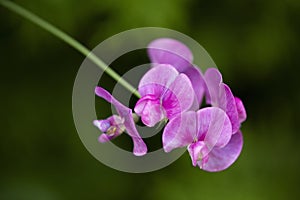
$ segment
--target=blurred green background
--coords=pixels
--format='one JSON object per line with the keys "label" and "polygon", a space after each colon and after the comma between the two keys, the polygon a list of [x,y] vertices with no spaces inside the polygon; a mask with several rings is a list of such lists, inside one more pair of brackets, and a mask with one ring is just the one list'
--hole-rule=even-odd
{"label": "blurred green background", "polygon": [[[90,48],[95,47],[98,43],[115,34],[128,29],[146,26],[154,26],[174,29],[190,36],[197,41],[208,51],[223,74],[225,82],[229,84],[236,95],[242,98],[247,109],[248,119],[243,125],[242,130],[244,134],[244,148],[237,162],[227,170],[219,173],[208,173],[192,167],[190,159],[187,153],[171,165],[161,170],[144,174],[130,174],[114,170],[102,164],[91,156],[80,141],[73,123],[71,102],[73,82],[84,57],[75,50],[43,30],[0,6],[1,109],[0,160],[0,199],[48,200],[55,199],[214,199],[251,199],[295,199],[300,196],[300,171],[299,118],[298,119],[300,97],[299,86],[299,69],[300,1],[296,0],[218,0],[214,1],[192,0],[154,0],[150,1],[132,0],[89,0],[85,1],[59,0],[29,0],[16,2],[59,27]],[[130,66],[135,60],[127,59],[126,65]],[[116,71],[124,73],[116,67]]]}

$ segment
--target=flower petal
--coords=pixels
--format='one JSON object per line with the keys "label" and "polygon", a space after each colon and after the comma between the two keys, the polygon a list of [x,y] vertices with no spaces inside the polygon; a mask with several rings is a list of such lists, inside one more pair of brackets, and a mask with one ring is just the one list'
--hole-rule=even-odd
{"label": "flower petal", "polygon": [[230,141],[229,142],[225,147],[221,148],[215,148],[210,152],[208,162],[204,165],[202,169],[206,171],[214,172],[223,170],[227,168],[234,163],[240,154],[243,144],[243,139],[241,131],[238,131],[237,133],[232,136]]}
{"label": "flower petal", "polygon": [[[147,152],[147,147],[143,140],[142,139],[137,131],[135,124],[135,123],[132,117],[130,119],[126,120],[125,120],[124,124],[126,128],[127,133],[130,135],[133,141],[134,146],[133,149],[133,154],[137,156],[142,156],[146,154]],[[131,114],[132,116],[132,113]]]}
{"label": "flower petal", "polygon": [[232,133],[232,129],[230,121],[228,117],[225,112],[221,109],[216,107],[209,107],[201,109],[197,112],[197,137],[199,141],[204,141],[210,150],[216,147],[224,147],[229,141],[231,137]]}
{"label": "flower petal", "polygon": [[219,87],[222,82],[222,76],[220,72],[215,68],[211,68],[207,69],[204,75],[206,84],[207,85],[206,98],[206,102],[214,106],[217,106],[217,103],[219,95]]}
{"label": "flower petal", "polygon": [[213,106],[218,107],[224,110],[228,116],[231,122],[232,126],[232,132],[235,133],[239,130],[240,126],[240,123],[237,109],[235,100],[233,95],[230,89],[226,84],[222,83],[222,76],[218,70],[214,68],[210,68],[206,71],[205,75],[205,79],[207,87],[206,96],[206,101]]}
{"label": "flower petal", "polygon": [[152,63],[165,64],[169,64],[173,66],[180,72],[182,72],[186,70],[186,68],[190,67],[191,64],[193,60],[193,56],[192,53],[188,47],[182,43],[176,40],[169,38],[162,38],[152,41],[148,46],[148,54]]}
{"label": "flower petal", "polygon": [[240,123],[235,99],[230,89],[226,84],[222,83],[220,85],[220,97],[218,101],[219,107],[225,111],[229,118],[231,122],[232,128],[232,133],[236,133],[239,129],[240,127]]}
{"label": "flower petal", "polygon": [[137,115],[141,116],[141,119],[144,124],[150,127],[152,127],[157,123],[162,120],[165,116],[165,112],[162,107],[160,100],[160,99],[152,95],[146,95],[139,99],[135,106],[134,110]]}
{"label": "flower petal", "polygon": [[132,110],[122,104],[118,101],[107,91],[100,87],[96,87],[95,92],[98,96],[104,99],[110,103],[114,105],[118,113],[121,118],[124,118],[124,125],[128,134],[132,137],[134,147],[133,152],[136,156],[140,156],[146,154],[147,152],[147,147],[143,140],[141,138],[139,134],[136,129],[134,121],[132,115]]}
{"label": "flower petal", "polygon": [[188,68],[187,69],[185,72],[184,70],[184,74],[186,74],[190,80],[193,87],[197,104],[196,105],[195,109],[197,109],[198,110],[202,102],[203,96],[206,90],[206,86],[204,78],[202,73],[199,68],[195,66],[192,66]]}
{"label": "flower petal", "polygon": [[100,87],[96,87],[95,90],[95,94],[100,97],[104,99],[108,102],[114,105],[120,117],[128,118],[130,114],[131,111],[132,110],[122,104],[112,96],[109,92],[104,89]]}
{"label": "flower petal", "polygon": [[175,68],[170,65],[162,64],[163,65],[159,65],[156,67],[151,69],[144,75],[140,81],[138,88],[139,92],[142,96],[149,95],[147,94],[155,95],[159,98],[165,90],[175,79],[178,75],[179,74]]}
{"label": "flower petal", "polygon": [[188,111],[181,114],[169,121],[165,128],[163,132],[162,138],[163,146],[165,152],[169,152],[176,148],[183,147],[184,147],[192,143],[196,138],[196,112],[192,111]]}
{"label": "flower petal", "polygon": [[237,97],[235,97],[235,101],[237,110],[240,123],[244,122],[246,120],[247,116],[245,108],[242,101]]}
{"label": "flower petal", "polygon": [[195,97],[193,88],[191,83],[188,77],[184,74],[179,74],[174,81],[163,95],[162,101],[162,105],[166,112],[167,118],[170,119],[177,115],[178,114],[183,112],[189,109],[192,105]]}
{"label": "flower petal", "polygon": [[189,153],[192,160],[193,167],[194,166],[196,166],[198,164],[200,168],[207,162],[208,158],[209,149],[207,147],[205,143],[206,142],[200,141],[193,143],[188,146],[187,148]]}

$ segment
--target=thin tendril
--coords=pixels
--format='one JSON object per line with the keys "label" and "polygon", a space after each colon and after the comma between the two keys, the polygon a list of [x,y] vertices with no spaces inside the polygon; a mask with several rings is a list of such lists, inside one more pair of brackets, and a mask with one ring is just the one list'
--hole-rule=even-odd
{"label": "thin tendril", "polygon": [[61,30],[29,11],[13,2],[6,0],[0,0],[0,5],[1,5],[18,14],[24,18],[27,19],[40,27],[44,29],[58,38],[62,40],[81,53],[87,57],[92,61],[101,69],[122,85],[140,99],[140,95],[138,92],[131,84],[121,77],[114,71],[108,66],[92,52],[87,48],[70,36]]}

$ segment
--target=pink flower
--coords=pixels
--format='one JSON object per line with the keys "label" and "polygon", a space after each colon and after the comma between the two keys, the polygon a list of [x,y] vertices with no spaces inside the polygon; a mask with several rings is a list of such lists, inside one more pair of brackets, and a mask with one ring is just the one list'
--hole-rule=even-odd
{"label": "pink flower", "polygon": [[114,105],[117,111],[118,115],[114,115],[110,117],[105,120],[95,120],[94,125],[99,128],[100,131],[104,133],[99,136],[99,142],[106,142],[116,137],[125,131],[126,131],[133,141],[133,151],[134,155],[139,156],[145,155],[147,152],[147,147],[137,131],[135,125],[132,114],[132,110],[122,104],[118,101],[107,91],[100,87],[96,87],[95,91],[96,95],[104,99],[110,103]]}
{"label": "pink flower", "polygon": [[184,74],[178,72],[175,68],[170,65],[164,64],[160,64],[155,67],[149,70],[142,78],[138,86],[138,90],[141,96],[134,109],[137,115],[141,116],[141,119],[144,124],[150,127],[154,126],[158,122],[164,119],[171,119],[177,115],[183,112],[188,110],[192,105],[194,100],[194,91],[190,81],[188,77]]}
{"label": "pink flower", "polygon": [[243,141],[241,131],[232,136],[232,129],[230,120],[224,111],[219,108],[213,107],[200,109],[198,112],[190,111],[186,112],[172,119],[166,126],[163,133],[163,146],[165,151],[169,152],[176,148],[187,147],[189,153],[192,160],[192,164],[199,167],[204,170],[214,172],[223,170],[229,167],[238,157],[242,149]]}

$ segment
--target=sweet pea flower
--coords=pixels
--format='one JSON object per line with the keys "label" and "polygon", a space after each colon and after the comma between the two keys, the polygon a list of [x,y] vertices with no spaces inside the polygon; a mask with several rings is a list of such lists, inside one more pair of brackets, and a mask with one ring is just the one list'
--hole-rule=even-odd
{"label": "sweet pea flower", "polygon": [[186,75],[178,72],[175,68],[170,65],[166,64],[160,64],[155,67],[150,69],[142,78],[138,86],[138,90],[141,95],[141,97],[136,104],[134,110],[137,115],[141,116],[141,119],[144,124],[152,128],[155,124],[164,119],[171,119],[177,115],[183,112],[188,110],[192,105],[194,100],[194,93],[193,88],[189,79]]}
{"label": "sweet pea flower", "polygon": [[189,48],[184,44],[174,39],[168,38],[160,38],[153,41],[149,44],[147,48],[149,57],[153,67],[160,66],[157,64],[168,64],[173,66],[180,73],[186,74],[189,78],[192,84],[193,88],[195,92],[195,98],[193,106],[193,109],[197,110],[201,104],[204,95],[205,89],[205,84],[204,80],[203,75],[199,68],[193,64],[193,55]]}
{"label": "sweet pea flower", "polygon": [[201,169],[212,172],[220,171],[225,169],[232,165],[239,155],[242,149],[243,141],[241,132],[238,132],[232,136],[232,128],[230,120],[227,115],[222,109],[215,107],[202,108],[198,112],[193,111],[189,111],[177,116],[168,122],[164,130],[162,139],[165,152],[169,152],[176,148],[187,147],[187,149],[191,158],[193,166],[197,166]]}
{"label": "sweet pea flower", "polygon": [[223,83],[222,80],[222,76],[220,72],[215,68],[209,68],[205,73],[205,75],[204,75],[207,88],[206,95],[206,100],[208,104],[210,104],[215,107],[218,107],[225,111],[231,121],[233,134],[238,132],[240,128],[242,122],[246,120],[246,112],[243,104],[241,100],[233,95],[229,86]]}
{"label": "sweet pea flower", "polygon": [[118,101],[107,91],[100,87],[96,87],[95,91],[96,95],[104,99],[108,102],[114,105],[118,114],[119,115],[114,115],[104,120],[96,120],[92,123],[103,133],[99,136],[98,140],[102,143],[107,142],[118,136],[125,131],[126,131],[133,141],[133,154],[137,156],[141,156],[147,154],[147,147],[146,145],[140,136],[135,126],[135,121],[134,123],[133,117],[132,110],[122,104]]}

